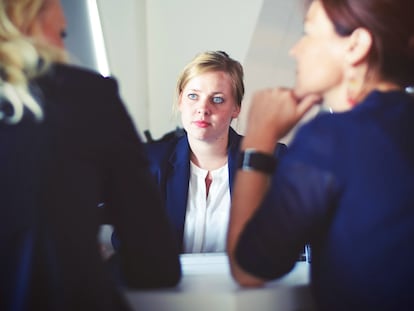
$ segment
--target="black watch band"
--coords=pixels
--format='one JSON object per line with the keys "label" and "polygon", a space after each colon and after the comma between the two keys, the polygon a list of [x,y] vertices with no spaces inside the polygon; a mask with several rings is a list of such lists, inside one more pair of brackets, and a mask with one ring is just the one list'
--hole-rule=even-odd
{"label": "black watch band", "polygon": [[237,167],[242,170],[250,170],[259,171],[271,175],[274,171],[276,167],[277,161],[275,157],[269,154],[260,152],[253,149],[247,149],[240,153]]}

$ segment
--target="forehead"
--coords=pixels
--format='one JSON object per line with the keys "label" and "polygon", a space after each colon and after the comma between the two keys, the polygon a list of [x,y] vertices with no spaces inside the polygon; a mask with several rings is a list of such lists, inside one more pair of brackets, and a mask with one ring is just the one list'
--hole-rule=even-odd
{"label": "forehead", "polygon": [[209,71],[197,75],[192,78],[188,81],[184,87],[184,89],[213,90],[217,92],[224,92],[228,91],[232,89],[232,81],[230,76],[228,73],[221,71]]}
{"label": "forehead", "polygon": [[44,5],[42,13],[44,14],[44,18],[47,19],[52,19],[56,22],[62,23],[62,24],[66,22],[64,14],[63,9],[59,0],[45,0]]}
{"label": "forehead", "polygon": [[317,1],[312,1],[307,12],[304,23],[306,28],[307,27],[317,27],[325,31],[330,31],[334,30],[334,28],[333,24],[330,19],[329,19],[323,6],[321,2],[316,0]]}

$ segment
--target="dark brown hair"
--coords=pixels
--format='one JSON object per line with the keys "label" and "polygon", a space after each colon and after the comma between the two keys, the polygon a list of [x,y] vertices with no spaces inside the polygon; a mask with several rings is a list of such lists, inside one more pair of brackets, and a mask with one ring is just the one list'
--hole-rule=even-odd
{"label": "dark brown hair", "polygon": [[373,37],[373,46],[368,57],[369,65],[369,69],[378,72],[383,79],[394,82],[404,87],[414,84],[414,0],[317,0],[321,2],[328,16],[334,25],[336,32],[342,36],[348,36],[357,28],[362,27],[370,31]]}

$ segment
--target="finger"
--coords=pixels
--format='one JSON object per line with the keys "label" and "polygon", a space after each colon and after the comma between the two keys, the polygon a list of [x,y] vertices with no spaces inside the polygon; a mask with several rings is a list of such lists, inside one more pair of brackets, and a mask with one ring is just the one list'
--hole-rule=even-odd
{"label": "finger", "polygon": [[298,106],[297,112],[298,112],[300,116],[302,116],[307,112],[315,105],[320,103],[321,101],[321,100],[320,96],[312,94],[305,97],[301,100]]}

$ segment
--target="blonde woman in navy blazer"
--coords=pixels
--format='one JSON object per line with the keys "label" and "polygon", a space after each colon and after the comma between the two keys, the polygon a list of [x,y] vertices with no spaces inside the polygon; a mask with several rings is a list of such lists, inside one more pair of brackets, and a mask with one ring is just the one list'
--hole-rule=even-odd
{"label": "blonde woman in navy blazer", "polygon": [[[183,252],[216,252],[225,251],[225,237],[228,219],[226,215],[230,207],[230,193],[236,168],[237,156],[242,137],[231,128],[230,124],[239,114],[244,93],[243,72],[241,64],[228,56],[224,51],[209,51],[197,55],[184,69],[178,79],[177,86],[177,99],[176,108],[180,111],[184,134],[180,137],[174,137],[162,141],[146,144],[146,148],[150,164],[150,169],[159,186],[166,210],[173,226],[177,233],[177,240]],[[200,184],[202,189],[198,188],[195,192],[196,198],[192,198],[191,181],[193,170],[201,171],[206,175],[206,182]],[[213,174],[209,174],[215,170],[227,170],[221,173],[227,181],[221,184],[223,192],[214,193],[210,192],[215,181]],[[207,207],[202,212],[208,213],[202,224],[192,223],[200,214],[190,219],[188,215],[192,215],[189,206],[195,210],[203,209],[205,203]],[[287,147],[280,143],[276,149],[277,154],[283,152]],[[200,226],[205,226],[205,234],[196,234]],[[215,209],[213,214],[209,214],[208,208]],[[210,201],[216,200],[216,204],[208,205]],[[218,227],[209,232],[213,225]],[[215,195],[221,197],[209,198]],[[224,233],[223,240],[219,238]],[[198,203],[191,203],[193,199]],[[186,225],[188,230],[186,234]]]}
{"label": "blonde woman in navy blazer", "polygon": [[174,286],[179,282],[181,274],[178,249],[170,229],[168,219],[159,199],[156,185],[151,182],[143,146],[120,98],[116,81],[64,63],[63,39],[66,25],[59,0],[0,0],[0,214],[0,310],[24,311],[41,310],[131,310],[121,290],[113,280],[102,259],[97,239],[102,216],[97,202],[103,202],[107,205],[108,219],[117,228],[122,244],[119,254],[125,284],[133,288]]}
{"label": "blonde woman in navy blazer", "polygon": [[[151,143],[145,145],[150,163],[150,169],[159,186],[166,210],[172,224],[177,234],[180,249],[183,243],[183,238],[188,196],[188,181],[190,177],[190,156],[191,152],[186,133],[180,137],[175,137],[169,140]],[[230,126],[228,134],[228,160],[229,188],[231,193],[235,173],[237,169],[239,146],[243,136],[237,134]],[[284,153],[287,148],[284,144],[279,143],[275,154],[277,157]]]}

